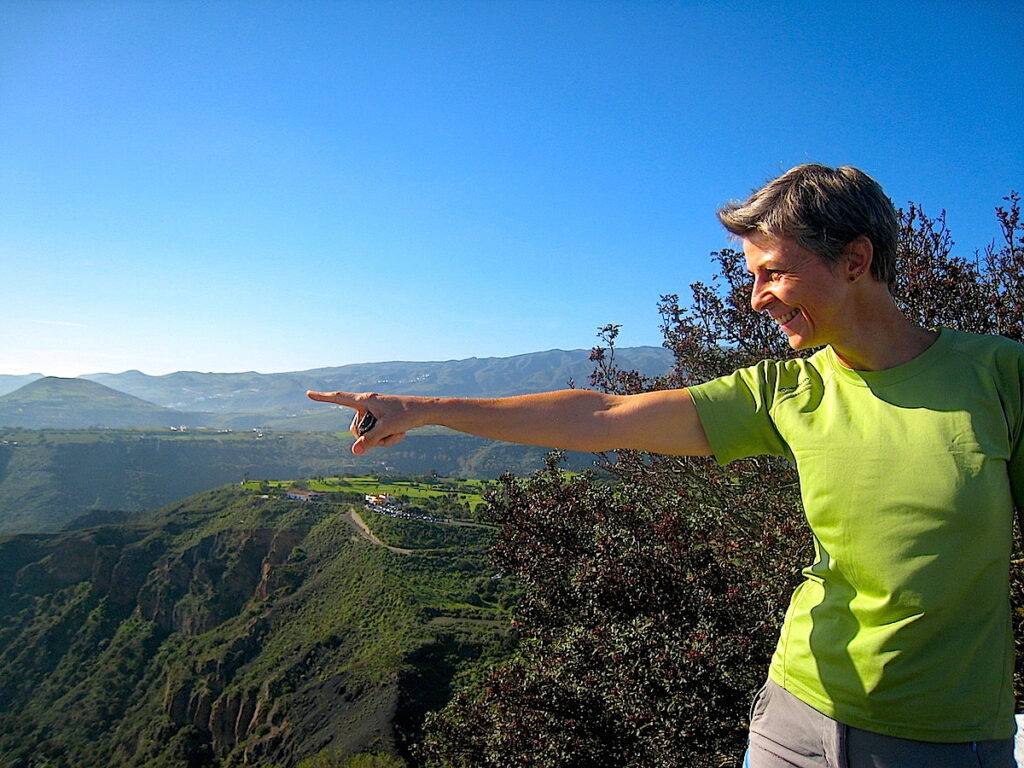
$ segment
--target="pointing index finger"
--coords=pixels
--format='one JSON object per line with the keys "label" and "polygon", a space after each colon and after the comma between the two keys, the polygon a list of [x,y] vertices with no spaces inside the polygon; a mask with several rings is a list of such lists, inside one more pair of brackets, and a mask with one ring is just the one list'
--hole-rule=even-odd
{"label": "pointing index finger", "polygon": [[307,397],[316,401],[333,403],[353,408],[358,408],[358,402],[355,394],[346,392],[329,392],[307,391]]}

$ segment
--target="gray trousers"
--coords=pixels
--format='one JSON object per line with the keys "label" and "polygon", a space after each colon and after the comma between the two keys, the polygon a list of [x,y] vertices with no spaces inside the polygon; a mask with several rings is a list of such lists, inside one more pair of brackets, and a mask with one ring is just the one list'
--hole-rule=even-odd
{"label": "gray trousers", "polygon": [[750,768],[1016,768],[1013,738],[952,744],[916,741],[887,736],[843,725],[817,711],[769,680],[755,698],[751,711],[749,748],[744,764]]}

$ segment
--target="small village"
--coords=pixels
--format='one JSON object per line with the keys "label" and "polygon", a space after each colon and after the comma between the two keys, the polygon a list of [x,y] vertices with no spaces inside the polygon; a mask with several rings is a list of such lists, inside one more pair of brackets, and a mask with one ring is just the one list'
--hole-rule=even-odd
{"label": "small village", "polygon": [[[408,506],[392,494],[381,493],[379,494],[364,494],[364,504],[366,509],[390,517],[428,522],[448,522],[446,518],[426,514]],[[290,489],[285,494],[286,498],[302,502],[312,502],[327,498],[327,493],[308,490]]]}
{"label": "small village", "polygon": [[365,494],[365,508],[378,513],[397,518],[417,520],[428,522],[448,522],[445,518],[429,515],[408,507],[391,494]]}

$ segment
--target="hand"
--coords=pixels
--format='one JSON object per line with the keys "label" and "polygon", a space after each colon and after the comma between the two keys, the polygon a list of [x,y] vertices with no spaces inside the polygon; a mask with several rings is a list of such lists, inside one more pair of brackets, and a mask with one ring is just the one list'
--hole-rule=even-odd
{"label": "hand", "polygon": [[[360,455],[376,446],[390,446],[398,443],[405,437],[406,431],[415,425],[408,423],[406,398],[369,393],[327,392],[307,391],[307,397],[316,401],[333,403],[354,409],[355,413],[350,426],[350,431],[356,439],[351,449],[353,454]],[[358,432],[358,424],[368,411],[376,417],[376,422],[371,429],[361,436]]]}

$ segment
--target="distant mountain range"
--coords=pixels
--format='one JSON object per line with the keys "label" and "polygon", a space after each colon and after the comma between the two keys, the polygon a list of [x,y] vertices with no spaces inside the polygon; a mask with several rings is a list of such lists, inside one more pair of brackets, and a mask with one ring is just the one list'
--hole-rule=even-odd
{"label": "distant mountain range", "polygon": [[[588,350],[553,350],[500,358],[472,358],[452,361],[364,363],[296,372],[266,374],[178,372],[156,377],[133,370],[117,374],[99,373],[68,380],[54,377],[0,375],[0,426],[36,428],[129,427],[185,425],[230,428],[262,426],[303,431],[344,429],[346,419],[331,408],[311,403],[304,394],[307,389],[468,397],[499,397],[565,388],[571,381],[585,387],[593,367]],[[660,347],[636,347],[616,350],[619,366],[653,376],[668,372],[672,364],[672,353]]]}
{"label": "distant mountain range", "polygon": [[43,375],[38,373],[23,375],[8,375],[0,374],[0,396],[13,391],[33,381],[43,377]]}

